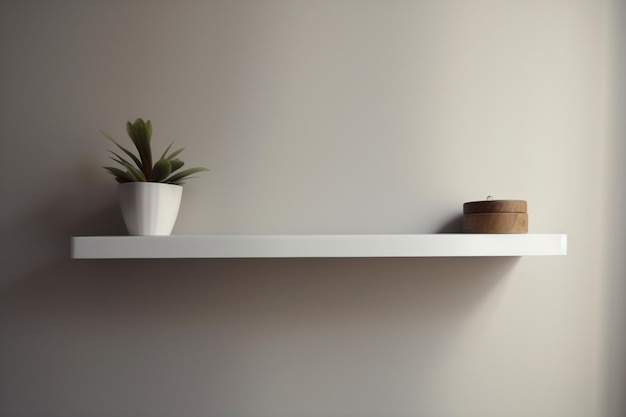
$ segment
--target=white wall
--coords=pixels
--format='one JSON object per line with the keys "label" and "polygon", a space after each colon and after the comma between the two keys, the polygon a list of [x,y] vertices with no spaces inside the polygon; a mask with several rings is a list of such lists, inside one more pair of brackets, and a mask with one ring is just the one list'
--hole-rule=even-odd
{"label": "white wall", "polygon": [[[269,1],[21,2],[4,0],[0,2],[0,136],[2,144],[0,287],[0,415],[5,416],[468,416],[618,416],[626,412],[618,397],[624,378],[623,340],[611,330],[623,327],[619,279],[626,269],[611,249],[624,242],[609,222],[624,205],[623,183],[613,180],[624,173],[617,157],[619,127],[609,117],[624,96],[610,94],[617,82],[611,53],[618,51],[611,4],[601,1]],[[530,231],[569,233],[568,257],[505,259],[399,259],[70,261],[69,240],[71,235],[124,233],[115,198],[115,183],[102,169],[109,144],[98,132],[101,128],[123,139],[125,121],[137,117],[153,119],[155,147],[162,149],[172,139],[188,149],[181,155],[189,165],[208,165],[212,172],[188,183],[175,233],[427,233],[455,230],[463,202],[491,196],[529,200]]]}

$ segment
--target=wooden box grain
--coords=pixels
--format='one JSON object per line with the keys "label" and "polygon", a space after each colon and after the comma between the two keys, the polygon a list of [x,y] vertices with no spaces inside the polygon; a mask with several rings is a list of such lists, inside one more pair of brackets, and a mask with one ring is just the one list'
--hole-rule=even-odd
{"label": "wooden box grain", "polygon": [[528,223],[527,202],[523,200],[487,200],[463,203],[463,232],[468,233],[505,234],[523,234],[528,233]]}

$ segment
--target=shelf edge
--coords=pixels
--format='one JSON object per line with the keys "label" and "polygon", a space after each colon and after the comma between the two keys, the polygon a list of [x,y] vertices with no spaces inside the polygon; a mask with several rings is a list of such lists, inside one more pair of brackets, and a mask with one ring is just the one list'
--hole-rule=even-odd
{"label": "shelf edge", "polygon": [[184,258],[326,258],[347,257],[351,258],[370,257],[470,257],[562,256],[567,254],[567,234],[518,234],[514,235],[454,234],[439,234],[399,235],[182,235],[160,236],[80,236],[72,238],[72,259],[129,259]]}

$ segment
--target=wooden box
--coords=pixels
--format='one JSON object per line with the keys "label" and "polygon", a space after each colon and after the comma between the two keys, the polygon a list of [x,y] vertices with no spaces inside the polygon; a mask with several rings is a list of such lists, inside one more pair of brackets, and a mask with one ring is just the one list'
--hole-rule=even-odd
{"label": "wooden box", "polygon": [[468,202],[463,204],[463,229],[465,233],[506,234],[523,234],[528,233],[528,223],[527,202],[523,200],[486,200],[482,201]]}

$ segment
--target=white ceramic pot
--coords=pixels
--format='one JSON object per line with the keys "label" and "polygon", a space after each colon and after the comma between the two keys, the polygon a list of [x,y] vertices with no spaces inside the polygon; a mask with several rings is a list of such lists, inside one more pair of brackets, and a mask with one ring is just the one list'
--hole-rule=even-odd
{"label": "white ceramic pot", "polygon": [[183,187],[178,185],[148,182],[130,182],[118,184],[118,190],[120,205],[124,221],[130,235],[152,236],[159,235],[170,235],[176,221],[181,201]]}

